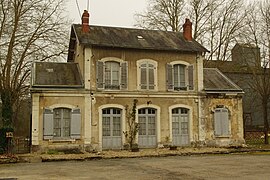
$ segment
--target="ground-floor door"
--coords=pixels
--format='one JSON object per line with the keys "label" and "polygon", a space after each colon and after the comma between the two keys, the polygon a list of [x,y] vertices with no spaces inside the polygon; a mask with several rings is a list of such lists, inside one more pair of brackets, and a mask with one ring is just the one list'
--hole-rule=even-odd
{"label": "ground-floor door", "polygon": [[102,110],[102,148],[105,149],[121,149],[122,145],[122,134],[121,115],[121,110],[116,108],[108,108]]}
{"label": "ground-floor door", "polygon": [[146,147],[144,148],[156,147],[157,145],[157,138],[156,133],[157,135],[156,126],[156,121],[157,117],[156,114],[156,109],[150,108],[143,108],[138,110],[139,132],[138,139],[139,148],[140,147]]}
{"label": "ground-floor door", "polygon": [[181,146],[188,145],[189,143],[189,120],[188,122],[189,116],[189,110],[185,108],[176,108],[172,110],[172,144],[176,146]]}

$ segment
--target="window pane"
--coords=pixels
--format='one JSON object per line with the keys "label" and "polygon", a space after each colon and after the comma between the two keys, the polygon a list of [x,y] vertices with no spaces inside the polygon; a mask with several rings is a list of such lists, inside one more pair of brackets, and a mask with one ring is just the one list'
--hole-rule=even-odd
{"label": "window pane", "polygon": [[58,109],[54,109],[54,137],[70,137],[70,128],[71,114],[71,110],[66,108],[56,108]]}
{"label": "window pane", "polygon": [[119,79],[120,75],[120,64],[117,62],[106,62],[105,65],[105,88],[108,89],[119,89],[120,87],[120,77]]}
{"label": "window pane", "polygon": [[102,122],[102,130],[103,136],[110,136],[110,117],[103,117]]}
{"label": "window pane", "polygon": [[148,135],[155,135],[155,126],[156,128],[155,121],[155,117],[148,117]]}
{"label": "window pane", "polygon": [[185,70],[186,66],[185,65],[177,64],[178,65],[174,65],[174,74],[173,72],[174,80],[174,84],[175,90],[186,90],[185,75]]}
{"label": "window pane", "polygon": [[176,135],[179,134],[179,122],[178,118],[180,117],[173,117],[172,122],[172,134]]}
{"label": "window pane", "polygon": [[185,135],[188,134],[188,123],[186,122],[182,122],[181,125],[181,134]]}
{"label": "window pane", "polygon": [[120,117],[113,117],[113,136],[121,136],[121,128]]}
{"label": "window pane", "polygon": [[146,117],[139,117],[139,135],[146,135]]}

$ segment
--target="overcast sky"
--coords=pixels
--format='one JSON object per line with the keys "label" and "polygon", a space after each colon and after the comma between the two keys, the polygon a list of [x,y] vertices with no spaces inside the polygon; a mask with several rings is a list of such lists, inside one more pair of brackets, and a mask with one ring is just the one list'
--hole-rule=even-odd
{"label": "overcast sky", "polygon": [[[135,24],[134,17],[134,13],[140,13],[144,11],[146,7],[147,0],[67,0],[67,11],[69,16],[73,21],[73,23],[81,23],[81,15],[84,9],[88,9],[87,6],[89,1],[90,24],[97,25],[111,26],[124,27],[131,27]],[[80,15],[77,7],[76,1],[79,3]]]}

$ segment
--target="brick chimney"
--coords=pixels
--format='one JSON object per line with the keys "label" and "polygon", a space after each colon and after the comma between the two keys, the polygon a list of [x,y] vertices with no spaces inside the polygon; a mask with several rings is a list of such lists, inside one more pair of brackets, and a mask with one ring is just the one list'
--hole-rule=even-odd
{"label": "brick chimney", "polygon": [[84,12],[82,16],[82,32],[84,33],[88,33],[90,29],[89,28],[89,14],[87,10],[84,10]]}
{"label": "brick chimney", "polygon": [[183,26],[183,34],[184,38],[188,41],[192,41],[192,24],[188,18],[187,19],[186,17],[185,22]]}

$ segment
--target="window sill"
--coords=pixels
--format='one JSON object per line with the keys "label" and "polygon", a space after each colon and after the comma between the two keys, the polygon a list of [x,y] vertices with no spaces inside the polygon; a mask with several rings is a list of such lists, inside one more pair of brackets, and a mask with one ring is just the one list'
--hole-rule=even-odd
{"label": "window sill", "polygon": [[75,139],[50,139],[49,142],[56,143],[69,142],[74,142],[77,140]]}
{"label": "window sill", "polygon": [[231,138],[231,135],[215,135],[216,138]]}

